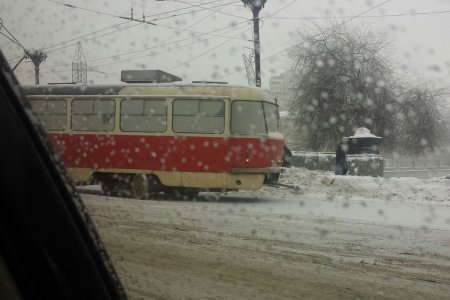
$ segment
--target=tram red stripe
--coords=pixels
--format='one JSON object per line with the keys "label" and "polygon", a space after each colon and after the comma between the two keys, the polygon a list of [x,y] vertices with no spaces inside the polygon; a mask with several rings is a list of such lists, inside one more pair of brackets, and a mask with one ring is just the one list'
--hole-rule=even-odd
{"label": "tram red stripe", "polygon": [[160,136],[136,135],[71,134],[70,134],[49,134],[56,148],[62,151],[63,160],[67,167],[90,168],[136,169],[145,170],[199,172],[212,172],[217,173],[226,172],[233,168],[263,168],[272,166],[272,161],[279,161],[283,153],[283,141],[274,139],[260,139],[240,137]]}

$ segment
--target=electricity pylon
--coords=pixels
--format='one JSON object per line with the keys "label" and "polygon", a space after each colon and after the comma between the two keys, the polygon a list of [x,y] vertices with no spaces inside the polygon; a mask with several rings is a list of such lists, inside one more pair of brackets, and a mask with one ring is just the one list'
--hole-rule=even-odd
{"label": "electricity pylon", "polygon": [[75,83],[87,83],[87,64],[86,60],[81,44],[81,42],[78,42],[76,51],[75,51],[72,63],[72,82]]}

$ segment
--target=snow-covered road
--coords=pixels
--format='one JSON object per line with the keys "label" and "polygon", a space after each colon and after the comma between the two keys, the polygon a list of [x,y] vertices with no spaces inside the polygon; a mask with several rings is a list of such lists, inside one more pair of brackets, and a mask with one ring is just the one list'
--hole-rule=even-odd
{"label": "snow-covered road", "polygon": [[425,180],[410,178],[394,178],[338,177],[325,173],[293,168],[283,175],[282,182],[300,186],[299,192],[283,188],[266,187],[257,192],[235,192],[222,195],[202,193],[196,201],[177,201],[161,196],[146,200],[123,199],[86,194],[82,196],[131,298],[190,299],[204,298],[215,299],[350,298],[445,299],[450,295],[450,180],[440,178]]}

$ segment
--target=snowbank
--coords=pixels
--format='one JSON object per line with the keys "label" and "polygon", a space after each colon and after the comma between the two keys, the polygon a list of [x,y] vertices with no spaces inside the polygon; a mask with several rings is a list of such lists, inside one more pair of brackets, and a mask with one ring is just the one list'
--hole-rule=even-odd
{"label": "snowbank", "polygon": [[288,169],[282,175],[280,182],[284,184],[294,185],[299,187],[302,194],[306,194],[315,195],[321,197],[328,197],[330,201],[337,197],[351,198],[355,197],[367,199],[377,199],[389,201],[401,200],[415,202],[431,202],[448,203],[450,206],[450,180],[444,178],[420,179],[409,177],[393,178],[349,176],[337,176],[328,171],[313,171],[306,169],[293,167]]}
{"label": "snowbank", "polygon": [[[292,151],[293,156],[291,159],[291,165],[296,167],[303,168],[310,170],[317,170],[332,171],[334,172],[336,164],[335,157],[335,153],[327,152],[318,152]],[[347,158],[349,175],[368,176],[383,176],[384,168],[383,159],[380,155],[374,154],[368,154],[347,155]]]}

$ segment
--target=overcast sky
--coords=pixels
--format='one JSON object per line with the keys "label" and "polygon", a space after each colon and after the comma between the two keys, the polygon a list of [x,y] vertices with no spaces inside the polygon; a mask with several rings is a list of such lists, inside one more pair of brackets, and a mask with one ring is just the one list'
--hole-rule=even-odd
{"label": "overcast sky", "polygon": [[[250,53],[252,34],[251,13],[240,1],[226,0],[183,0],[177,1],[133,0],[134,18],[141,18],[144,11],[147,21],[152,21],[158,26],[142,24],[90,11],[93,10],[112,15],[130,17],[131,1],[63,0],[59,1],[39,0],[0,0],[0,15],[4,24],[26,49],[45,49],[49,57],[41,66],[41,83],[71,81],[71,64],[75,50],[75,43],[80,39],[89,66],[88,79],[91,83],[120,83],[120,69],[161,69],[183,77],[186,81],[199,80],[217,80],[240,84],[248,84],[245,71],[235,72],[244,66],[242,55]],[[319,17],[314,22],[319,25],[329,21],[320,17],[342,17],[338,21],[345,21],[378,5],[382,5],[348,22],[348,26],[363,27],[387,32],[387,38],[392,41],[391,58],[394,63],[408,68],[403,75],[416,82],[429,82],[438,86],[450,86],[450,0],[392,0],[382,4],[385,0],[370,0],[366,1],[352,0],[268,0],[261,13],[262,21],[261,33],[262,49],[262,85],[267,87],[270,76],[278,75],[290,67],[289,61],[283,51],[290,46],[290,32],[309,30],[313,25],[313,20],[301,18]],[[0,34],[0,47],[13,66],[24,51]],[[15,72],[22,84],[34,84],[33,64],[24,61]],[[434,12],[430,14],[395,16],[379,18],[372,16],[420,13]],[[92,35],[87,34],[121,23],[125,23]],[[68,7],[55,2],[70,4],[79,8]],[[210,35],[203,34],[213,31]]]}

